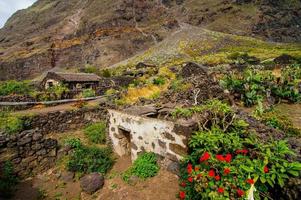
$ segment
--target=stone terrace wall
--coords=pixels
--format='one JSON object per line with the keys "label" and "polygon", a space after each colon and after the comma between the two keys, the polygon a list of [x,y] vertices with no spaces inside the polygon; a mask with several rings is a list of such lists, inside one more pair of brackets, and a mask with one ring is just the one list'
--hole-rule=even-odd
{"label": "stone terrace wall", "polygon": [[37,115],[29,117],[25,117],[24,120],[28,120],[32,129],[37,129],[41,130],[43,134],[54,132],[63,132],[68,130],[72,130],[80,128],[88,124],[89,123],[107,119],[107,112],[105,107],[98,107],[96,108],[85,108],[74,110],[56,112],[52,112],[44,114]]}
{"label": "stone terrace wall", "polygon": [[55,162],[59,157],[68,153],[68,149],[61,149],[58,145],[58,141],[53,139],[47,138],[47,134],[55,132],[61,133],[68,130],[81,128],[89,123],[107,119],[105,108],[99,108],[82,109],[70,111],[54,112],[29,117],[28,115],[22,118],[29,123],[28,126],[31,130],[25,130],[17,134],[11,135],[4,133],[0,133],[0,167],[6,161],[11,161],[14,165],[16,174],[23,178],[36,173],[44,171],[54,166]]}

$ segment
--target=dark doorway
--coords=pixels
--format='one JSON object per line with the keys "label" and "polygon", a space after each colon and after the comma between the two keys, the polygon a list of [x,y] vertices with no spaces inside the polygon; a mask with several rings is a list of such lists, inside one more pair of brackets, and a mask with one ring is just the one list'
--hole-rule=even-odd
{"label": "dark doorway", "polygon": [[120,137],[121,137],[120,142],[121,146],[123,147],[125,152],[126,152],[126,155],[131,155],[131,133],[130,131],[125,129],[121,127],[118,128],[118,129]]}

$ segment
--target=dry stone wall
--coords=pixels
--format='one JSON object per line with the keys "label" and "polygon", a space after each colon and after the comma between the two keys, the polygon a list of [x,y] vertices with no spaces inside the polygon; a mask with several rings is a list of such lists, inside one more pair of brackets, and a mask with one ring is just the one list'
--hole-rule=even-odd
{"label": "dry stone wall", "polygon": [[9,161],[13,164],[17,175],[23,178],[46,170],[54,166],[56,160],[63,155],[67,155],[70,149],[66,148],[60,148],[57,140],[48,138],[48,133],[58,133],[63,134],[64,131],[76,129],[80,128],[92,122],[98,121],[106,119],[106,109],[99,107],[95,108],[80,109],[71,111],[54,112],[33,116],[26,116],[22,119],[27,122],[27,126],[29,129],[13,135],[2,132],[0,132],[0,167],[4,162]]}

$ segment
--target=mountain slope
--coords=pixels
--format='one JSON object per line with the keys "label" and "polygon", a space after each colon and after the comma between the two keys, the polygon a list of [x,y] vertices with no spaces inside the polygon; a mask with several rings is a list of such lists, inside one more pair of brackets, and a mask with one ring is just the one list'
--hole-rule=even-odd
{"label": "mountain slope", "polygon": [[265,0],[258,2],[254,0],[171,0],[88,0],[38,0],[32,7],[17,12],[9,19],[4,28],[0,30],[0,80],[13,79],[26,79],[34,77],[48,70],[55,70],[60,67],[69,70],[75,70],[89,64],[99,67],[106,67],[119,62],[147,49],[181,29],[180,24],[185,23],[217,31],[241,35],[255,36],[277,41],[301,41],[301,2],[294,0],[281,0],[277,1]]}

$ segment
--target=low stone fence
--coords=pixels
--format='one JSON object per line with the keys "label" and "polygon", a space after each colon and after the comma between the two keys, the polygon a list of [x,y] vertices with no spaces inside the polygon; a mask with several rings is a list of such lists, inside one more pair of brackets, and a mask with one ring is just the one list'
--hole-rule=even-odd
{"label": "low stone fence", "polygon": [[81,128],[89,123],[107,119],[105,106],[102,108],[98,107],[96,108],[87,108],[69,111],[53,112],[39,115],[22,117],[23,120],[26,120],[28,129],[16,134],[10,135],[4,132],[0,133],[0,167],[4,162],[9,161],[13,163],[17,175],[23,178],[46,170],[54,166],[57,158],[68,153],[68,149],[59,149],[58,141],[47,137],[47,134],[52,133],[61,133],[65,131]]}

